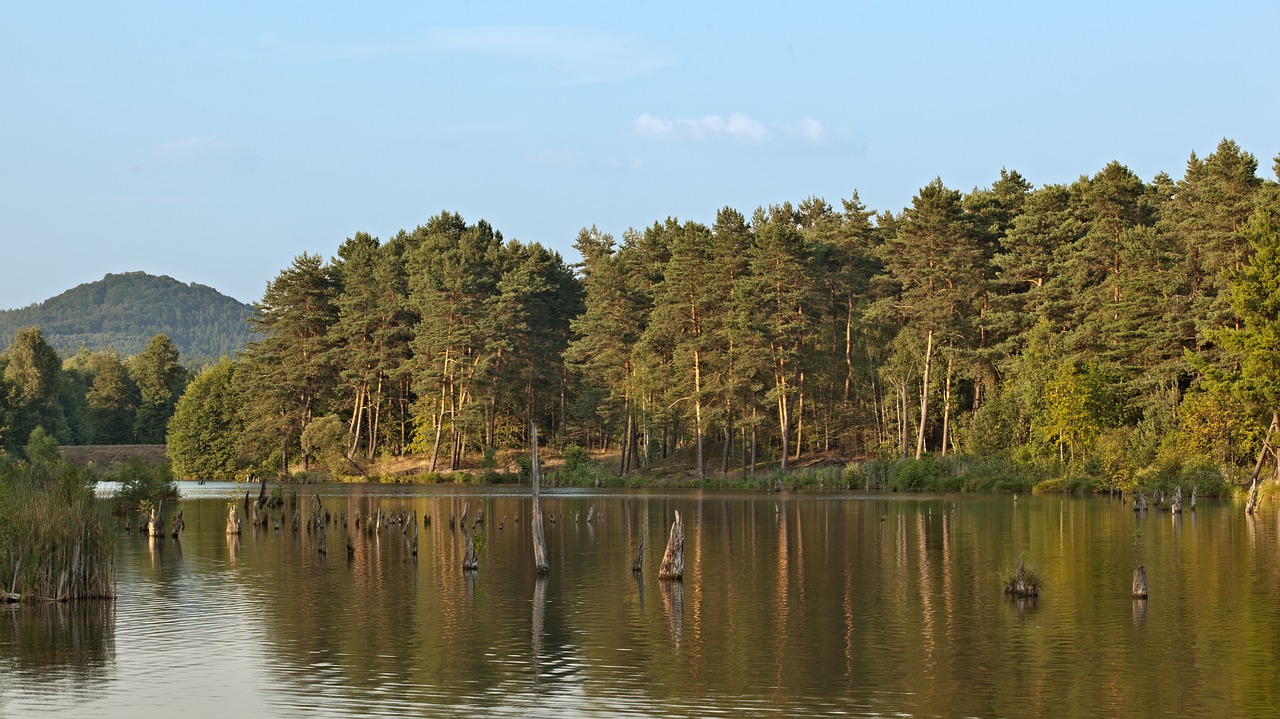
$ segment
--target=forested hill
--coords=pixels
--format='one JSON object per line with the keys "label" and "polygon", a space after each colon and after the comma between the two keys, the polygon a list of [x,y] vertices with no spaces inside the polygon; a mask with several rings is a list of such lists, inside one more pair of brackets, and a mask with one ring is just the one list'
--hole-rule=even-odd
{"label": "forested hill", "polygon": [[107,274],[102,280],[78,286],[38,304],[15,310],[0,310],[0,347],[7,347],[18,329],[34,325],[40,328],[46,341],[65,356],[74,353],[83,345],[94,351],[111,346],[122,356],[131,356],[142,352],[151,338],[159,332],[168,335],[181,353],[186,366],[198,365],[242,350],[252,334],[247,320],[253,308],[202,284],[185,284],[167,276],[154,276],[140,271],[120,274]]}

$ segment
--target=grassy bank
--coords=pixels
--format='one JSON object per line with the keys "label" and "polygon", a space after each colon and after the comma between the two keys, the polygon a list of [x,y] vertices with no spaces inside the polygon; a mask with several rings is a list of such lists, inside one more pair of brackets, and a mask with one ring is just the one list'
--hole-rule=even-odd
{"label": "grassy bank", "polygon": [[[853,490],[903,492],[1105,493],[1117,489],[1128,492],[1161,490],[1167,494],[1180,486],[1187,497],[1194,487],[1200,497],[1228,497],[1239,491],[1239,478],[1227,474],[1207,460],[1165,456],[1137,471],[1119,469],[1100,461],[1070,463],[959,455],[891,459],[868,458],[851,461],[831,455],[808,456],[784,472],[775,458],[762,458],[754,472],[735,467],[721,475],[718,458],[708,462],[704,480],[699,481],[691,452],[681,451],[622,476],[616,456],[591,454],[571,444],[562,453],[546,447],[542,451],[545,486],[623,488],[697,488],[793,491]],[[372,462],[361,476],[319,471],[295,472],[293,480],[302,482],[331,481],[494,484],[528,482],[528,455],[515,449],[479,457],[455,471],[430,471],[427,457],[403,457]]]}

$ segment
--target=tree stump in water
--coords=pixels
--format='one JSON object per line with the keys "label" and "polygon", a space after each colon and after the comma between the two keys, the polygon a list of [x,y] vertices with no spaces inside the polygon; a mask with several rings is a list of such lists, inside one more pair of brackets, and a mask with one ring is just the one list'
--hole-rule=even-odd
{"label": "tree stump in water", "polygon": [[239,535],[241,532],[241,523],[237,516],[235,504],[231,503],[228,507],[229,510],[228,515],[226,531],[227,535]]}
{"label": "tree stump in water", "polygon": [[1144,565],[1140,565],[1133,573],[1132,584],[1132,597],[1135,599],[1146,599],[1148,596],[1148,590],[1146,572]]}
{"label": "tree stump in water", "polygon": [[1194,485],[1191,492],[1190,501],[1190,510],[1195,513],[1197,498],[1197,489]]}
{"label": "tree stump in water", "polygon": [[591,523],[595,517],[596,509],[594,504],[592,504],[589,509],[586,521],[587,523]]}
{"label": "tree stump in water", "polygon": [[672,525],[667,545],[659,572],[659,579],[681,580],[683,575],[683,555],[684,533],[683,524],[679,512],[675,510],[675,520]]}
{"label": "tree stump in water", "polygon": [[478,569],[478,558],[476,552],[472,535],[466,535],[466,542],[463,563],[463,569],[469,571],[473,571]]}
{"label": "tree stump in water", "polygon": [[1013,574],[1006,581],[1004,591],[1006,595],[1014,597],[1025,598],[1038,597],[1038,578],[1026,569],[1024,559],[1020,558]]}
{"label": "tree stump in water", "polygon": [[536,426],[531,425],[531,480],[532,512],[531,529],[534,553],[535,569],[538,574],[545,574],[549,569],[549,565],[543,525],[543,517],[540,502],[540,469],[537,451],[538,444]]}
{"label": "tree stump in water", "polygon": [[643,529],[640,534],[640,539],[636,559],[633,565],[633,572],[637,573],[641,572],[644,559],[645,539],[645,532]]}
{"label": "tree stump in water", "polygon": [[181,530],[185,529],[185,522],[183,518],[183,510],[179,510],[178,514],[173,518],[171,535],[173,538],[177,538]]}
{"label": "tree stump in water", "polygon": [[148,536],[153,537],[163,536],[164,532],[163,525],[163,520],[156,508],[152,508],[149,517],[147,524],[147,532]]}
{"label": "tree stump in water", "polygon": [[1170,509],[1172,513],[1177,514],[1182,513],[1182,500],[1181,485],[1177,486],[1170,502]]}

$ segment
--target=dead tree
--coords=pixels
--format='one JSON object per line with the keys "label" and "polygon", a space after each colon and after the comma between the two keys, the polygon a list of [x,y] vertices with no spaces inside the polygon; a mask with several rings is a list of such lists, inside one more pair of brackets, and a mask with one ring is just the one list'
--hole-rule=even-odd
{"label": "dead tree", "polygon": [[466,534],[465,552],[463,562],[463,569],[467,571],[473,571],[478,569],[478,559],[472,535]]}
{"label": "dead tree", "polygon": [[537,448],[538,444],[536,426],[531,424],[531,455],[532,515],[531,528],[533,544],[535,569],[540,574],[546,573],[549,569],[548,557],[543,528],[543,518],[540,503],[540,471]]}
{"label": "dead tree", "polygon": [[1146,572],[1144,565],[1140,565],[1133,573],[1132,584],[1132,595],[1134,599],[1146,599],[1148,596],[1148,592]]}
{"label": "dead tree", "polygon": [[1280,412],[1273,412],[1272,419],[1263,441],[1255,467],[1250,478],[1250,488],[1249,497],[1246,506],[1246,514],[1253,514],[1257,507],[1259,501],[1260,475],[1262,466],[1269,455],[1277,462],[1273,474],[1280,475],[1280,455],[1271,444],[1272,435],[1280,428]]}
{"label": "dead tree", "polygon": [[637,573],[641,572],[644,559],[645,541],[645,537],[646,531],[642,529],[640,535],[640,539],[636,557],[636,559],[633,565],[633,572]]}
{"label": "dead tree", "polygon": [[675,510],[675,519],[672,525],[667,545],[659,572],[659,579],[682,580],[684,563],[683,551],[684,539],[684,530],[682,520],[679,512]]}
{"label": "dead tree", "polygon": [[239,535],[241,532],[241,523],[236,514],[236,507],[234,503],[228,504],[228,515],[226,531],[227,535]]}

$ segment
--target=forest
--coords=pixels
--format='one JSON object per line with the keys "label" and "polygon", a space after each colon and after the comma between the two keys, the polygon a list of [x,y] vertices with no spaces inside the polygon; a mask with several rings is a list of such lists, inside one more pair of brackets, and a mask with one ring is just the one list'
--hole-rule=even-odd
{"label": "forest", "polygon": [[45,339],[39,327],[19,329],[5,352],[0,358],[0,461],[6,454],[22,458],[32,434],[37,428],[56,445],[117,444],[164,444],[170,418],[191,374],[181,362],[179,351],[170,338],[162,333],[150,338],[142,352],[125,358],[112,348],[91,352],[85,346],[65,361]]}
{"label": "forest", "polygon": [[[1016,171],[1003,170],[990,186],[962,192],[934,179],[901,212],[873,211],[854,193],[834,204],[816,196],[743,212],[725,206],[710,225],[670,218],[614,236],[589,226],[575,238],[581,262],[573,265],[541,245],[508,240],[490,224],[445,211],[384,241],[360,232],[344,241],[330,259],[304,252],[270,282],[250,321],[257,340],[193,378],[168,425],[169,454],[180,477],[233,478],[321,465],[338,475],[367,476],[379,462],[414,455],[431,474],[493,466],[495,453],[522,447],[533,425],[549,449],[595,461],[595,476],[615,480],[656,472],[684,484],[829,464],[901,488],[920,488],[943,476],[957,489],[1028,477],[1059,488],[1127,489],[1158,481],[1235,482],[1277,459],[1270,437],[1280,399],[1280,185],[1259,176],[1256,158],[1225,139],[1211,155],[1189,157],[1181,180],[1160,173],[1148,183],[1117,161],[1069,184],[1035,187]],[[4,375],[11,398],[18,390],[12,348]]]}
{"label": "forest", "polygon": [[242,350],[251,337],[247,321],[252,308],[207,286],[183,283],[170,277],[150,275],[141,271],[105,275],[103,279],[77,286],[39,303],[20,309],[0,310],[0,347],[8,346],[20,329],[38,325],[46,342],[65,357],[84,347],[94,352],[111,348],[126,358],[141,353],[152,336],[165,333],[181,353],[186,367],[199,368]]}

